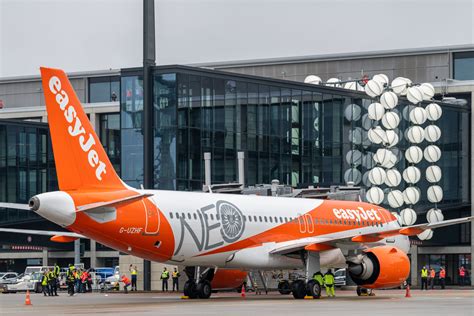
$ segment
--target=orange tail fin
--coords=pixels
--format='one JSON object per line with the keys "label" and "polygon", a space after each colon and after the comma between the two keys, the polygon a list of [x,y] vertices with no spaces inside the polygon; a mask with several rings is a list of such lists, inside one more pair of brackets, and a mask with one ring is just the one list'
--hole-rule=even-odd
{"label": "orange tail fin", "polygon": [[99,189],[122,189],[126,187],[116,173],[94,130],[81,106],[80,102],[66,74],[62,70],[42,67],[41,72],[43,88],[45,98],[54,156],[60,190]]}

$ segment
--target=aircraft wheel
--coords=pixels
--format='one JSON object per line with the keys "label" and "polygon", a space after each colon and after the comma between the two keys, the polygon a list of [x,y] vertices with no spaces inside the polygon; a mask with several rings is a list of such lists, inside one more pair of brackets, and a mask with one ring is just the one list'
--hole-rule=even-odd
{"label": "aircraft wheel", "polygon": [[294,298],[297,299],[304,299],[304,298],[306,294],[306,285],[304,281],[302,280],[295,280],[292,284],[292,293]]}
{"label": "aircraft wheel", "polygon": [[184,295],[190,297],[188,298],[193,299],[197,298],[198,295],[196,287],[196,284],[194,280],[189,280],[185,282],[184,287]]}
{"label": "aircraft wheel", "polygon": [[314,298],[320,298],[321,294],[321,286],[318,281],[314,280],[309,280],[306,285],[306,291],[307,295],[311,296]]}
{"label": "aircraft wheel", "polygon": [[212,292],[212,290],[210,282],[206,280],[203,280],[198,283],[196,288],[198,297],[202,299],[207,299],[211,296]]}
{"label": "aircraft wheel", "polygon": [[292,292],[290,284],[287,280],[283,280],[278,283],[278,289],[279,293],[283,295],[287,295],[291,293]]}

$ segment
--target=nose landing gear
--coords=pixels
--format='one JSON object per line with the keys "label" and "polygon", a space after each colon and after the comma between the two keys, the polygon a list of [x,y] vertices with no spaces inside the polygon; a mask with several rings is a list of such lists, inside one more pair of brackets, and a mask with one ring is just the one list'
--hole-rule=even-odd
{"label": "nose landing gear", "polygon": [[200,267],[186,267],[185,271],[189,279],[185,282],[183,294],[191,299],[201,298],[199,299],[207,299],[211,297],[212,291],[211,282],[214,276],[215,269],[211,268],[207,268],[201,275],[200,271]]}

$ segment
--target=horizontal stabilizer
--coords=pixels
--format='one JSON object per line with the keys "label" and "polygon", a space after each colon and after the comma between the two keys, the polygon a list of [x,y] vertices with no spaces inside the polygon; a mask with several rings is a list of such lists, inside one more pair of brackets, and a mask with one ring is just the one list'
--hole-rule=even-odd
{"label": "horizontal stabilizer", "polygon": [[138,194],[140,195],[136,195],[123,198],[105,202],[99,202],[83,205],[78,207],[77,210],[79,212],[92,212],[102,210],[105,212],[109,212],[111,210],[105,208],[116,207],[122,205],[128,204],[148,197],[153,196],[153,194]]}
{"label": "horizontal stabilizer", "polygon": [[10,203],[8,203],[0,202],[0,208],[18,209],[25,210],[30,210],[30,208],[28,204]]}
{"label": "horizontal stabilizer", "polygon": [[0,228],[0,232],[20,233],[23,234],[39,235],[50,236],[60,236],[76,238],[84,238],[88,238],[84,236],[83,235],[71,232],[54,231],[36,230],[20,229],[4,228]]}

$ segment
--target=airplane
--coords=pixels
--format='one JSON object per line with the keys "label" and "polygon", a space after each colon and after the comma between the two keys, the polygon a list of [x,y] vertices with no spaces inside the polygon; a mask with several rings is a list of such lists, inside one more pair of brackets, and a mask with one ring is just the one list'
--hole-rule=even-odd
{"label": "airplane", "polygon": [[401,227],[394,215],[384,208],[364,202],[289,198],[138,189],[128,186],[116,174],[64,71],[57,69],[41,67],[41,74],[59,186],[60,191],[42,193],[32,197],[27,205],[0,202],[0,207],[18,208],[32,211],[70,231],[66,232],[44,232],[54,240],[63,242],[86,237],[117,250],[148,260],[190,267],[183,294],[192,298],[208,299],[212,292],[211,282],[216,269],[264,270],[287,269],[303,269],[307,278],[281,282],[281,288],[301,300],[307,295],[319,299],[322,285],[313,279],[313,274],[324,268],[348,268],[348,273],[357,285],[368,289],[391,288],[400,286],[408,277],[411,266],[407,255],[410,245],[409,238],[426,230],[473,221],[474,216],[442,221]]}

